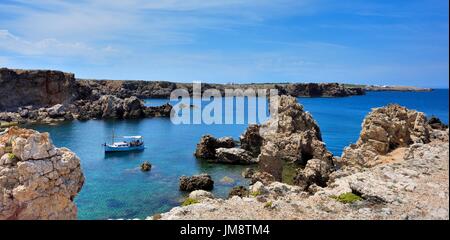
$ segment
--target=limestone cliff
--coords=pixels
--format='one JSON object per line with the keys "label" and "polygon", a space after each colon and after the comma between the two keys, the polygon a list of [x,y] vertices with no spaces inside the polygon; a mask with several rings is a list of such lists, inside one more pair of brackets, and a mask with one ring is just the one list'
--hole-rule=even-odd
{"label": "limestone cliff", "polygon": [[14,110],[18,107],[31,105],[39,107],[46,106],[52,106],[56,104],[65,104],[70,102],[75,99],[77,95],[76,84],[74,74],[57,71],[43,70],[17,70],[4,68],[0,68],[0,97],[0,111],[10,110]]}

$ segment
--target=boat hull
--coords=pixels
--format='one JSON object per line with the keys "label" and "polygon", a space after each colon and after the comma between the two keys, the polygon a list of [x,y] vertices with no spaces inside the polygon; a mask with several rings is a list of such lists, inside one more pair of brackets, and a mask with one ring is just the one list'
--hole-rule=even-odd
{"label": "boat hull", "polygon": [[134,146],[118,147],[114,147],[106,145],[105,148],[105,152],[120,152],[137,151],[141,151],[145,149],[144,145],[138,146]]}

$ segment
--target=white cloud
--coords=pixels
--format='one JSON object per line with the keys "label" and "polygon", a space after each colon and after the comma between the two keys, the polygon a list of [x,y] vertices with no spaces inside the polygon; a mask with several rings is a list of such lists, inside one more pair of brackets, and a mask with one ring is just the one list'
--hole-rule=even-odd
{"label": "white cloud", "polygon": [[108,40],[119,38],[120,34],[132,32],[140,36],[149,38],[158,37],[162,43],[176,39],[175,43],[179,43],[180,32],[184,33],[193,29],[204,28],[226,28],[234,25],[249,24],[282,15],[299,14],[312,8],[309,0],[218,0],[214,1],[196,0],[161,0],[157,1],[135,0],[122,1],[116,0],[59,1],[55,0],[39,0],[35,1],[15,0],[16,4],[0,3],[0,12],[15,15],[10,20],[0,19],[0,24],[4,25],[6,29],[13,29],[25,37],[31,39],[36,37],[61,39],[66,38],[88,41],[97,40]]}
{"label": "white cloud", "polygon": [[7,30],[0,30],[0,50],[3,50],[12,52],[27,56],[35,56],[58,57],[63,57],[70,56],[74,57],[99,58],[116,51],[113,47],[109,46],[97,49],[78,42],[62,42],[51,38],[34,41],[28,41],[14,35]]}

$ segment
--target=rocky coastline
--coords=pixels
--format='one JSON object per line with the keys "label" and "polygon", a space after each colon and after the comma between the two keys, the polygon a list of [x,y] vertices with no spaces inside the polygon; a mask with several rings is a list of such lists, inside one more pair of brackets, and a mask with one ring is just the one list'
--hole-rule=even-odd
{"label": "rocky coastline", "polygon": [[[201,88],[202,92],[209,89],[215,89],[221,92],[223,97],[226,89],[253,89],[256,91],[259,89],[277,89],[280,95],[288,95],[296,97],[343,97],[355,95],[364,95],[365,91],[363,88],[355,87],[348,88],[342,84],[336,83],[273,83],[251,84],[216,84],[202,83]],[[78,82],[85,87],[93,90],[101,94],[112,94],[123,98],[132,96],[136,96],[142,98],[169,98],[172,91],[176,89],[186,89],[192,96],[193,88],[191,83],[179,83],[163,81],[124,80],[94,80],[78,79]]]}
{"label": "rocky coastline", "polygon": [[128,119],[152,117],[170,117],[172,107],[169,103],[161,106],[148,107],[144,105],[144,101],[134,96],[122,97],[111,94],[115,92],[106,92],[100,93],[95,89],[93,89],[76,80],[74,74],[57,71],[43,70],[20,70],[0,68],[0,95],[9,97],[0,98],[0,122],[4,122],[20,124],[46,124],[64,121],[98,119]]}
{"label": "rocky coastline", "polygon": [[[0,95],[9,97],[0,99],[0,121],[7,122],[14,122],[19,124],[50,123],[74,120],[104,119],[111,118],[124,119],[154,117],[170,117],[172,106],[168,104],[154,107],[148,107],[144,105],[142,98],[169,98],[171,92],[176,89],[186,89],[191,95],[193,91],[193,84],[162,81],[105,80],[76,79],[74,74],[51,70],[29,70],[0,68]],[[202,83],[202,92],[209,89],[216,89],[224,94],[225,89],[277,89],[280,95],[287,95],[295,97],[344,97],[356,95],[364,95],[367,90],[376,89],[362,86],[333,83],[273,83],[251,84],[214,84]]]}
{"label": "rocky coastline", "polygon": [[[357,141],[344,149],[342,156],[333,156],[322,139],[321,131],[318,124],[295,98],[300,96],[315,97],[340,97],[365,94],[364,88],[351,88],[338,84],[281,84],[233,85],[205,84],[205,89],[215,88],[221,91],[224,86],[277,88],[281,95],[274,97],[278,109],[265,124],[249,126],[236,141],[229,137],[216,138],[207,134],[201,138],[194,155],[200,159],[220,164],[231,164],[252,165],[243,175],[252,180],[249,187],[237,186],[232,189],[228,199],[218,199],[208,192],[214,188],[214,180],[207,174],[180,177],[180,190],[190,192],[189,197],[181,206],[146,219],[449,219],[449,131],[447,126],[434,117],[428,118],[422,113],[394,104],[372,110],[363,121],[360,135]],[[67,148],[55,148],[48,134],[17,127],[13,125],[96,119],[129,119],[151,117],[170,117],[172,108],[170,104],[148,108],[140,98],[155,97],[166,98],[174,88],[184,87],[191,91],[188,85],[164,82],[76,80],[74,75],[57,71],[15,70],[1,68],[0,73],[1,94],[8,97],[13,92],[19,94],[0,100],[0,205],[0,219],[77,219],[77,208],[73,201],[83,185],[84,177],[78,156]],[[290,184],[283,182],[284,163],[292,164],[297,167]]]}
{"label": "rocky coastline", "polygon": [[[228,199],[218,199],[209,194],[192,192],[191,203],[174,208],[168,212],[148,217],[149,220],[156,219],[168,220],[181,219],[412,219],[449,219],[449,132],[448,127],[434,117],[427,119],[423,113],[408,109],[394,104],[372,110],[363,121],[362,128],[358,141],[346,148],[340,157],[331,155],[321,141],[320,130],[315,122],[291,96],[280,96],[279,118],[273,117],[267,124],[250,126],[241,137],[240,147],[252,153],[257,153],[258,170],[249,169],[242,174],[253,179],[249,189],[239,186],[233,188]],[[294,177],[293,184],[282,183],[279,178],[280,163],[283,159],[303,165]],[[273,129],[267,128],[275,124],[279,127]],[[205,142],[203,137],[199,147]],[[237,148],[231,145],[229,149]]]}

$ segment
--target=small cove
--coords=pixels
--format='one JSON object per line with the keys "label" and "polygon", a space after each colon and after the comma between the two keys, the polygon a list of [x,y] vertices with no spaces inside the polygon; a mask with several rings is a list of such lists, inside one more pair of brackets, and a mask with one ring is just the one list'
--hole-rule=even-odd
{"label": "small cove", "polygon": [[[38,130],[50,132],[54,144],[59,147],[68,147],[79,156],[86,179],[85,185],[75,200],[78,207],[78,215],[80,219],[137,218],[142,218],[157,213],[167,211],[174,206],[178,206],[186,194],[178,191],[178,180],[181,175],[191,175],[205,172],[211,175],[215,182],[214,195],[225,198],[232,186],[248,184],[248,180],[241,177],[241,171],[248,166],[214,164],[196,159],[193,155],[196,145],[203,134],[211,134],[217,137],[231,136],[236,140],[246,128],[247,124],[211,125],[202,124],[196,125],[174,125],[168,118],[151,118],[135,120],[98,120],[66,122],[53,126],[38,125],[33,127]],[[409,108],[425,112],[428,116],[435,115],[448,124],[448,89],[429,92],[369,92],[364,96],[356,96],[341,98],[299,98],[299,102],[304,105],[305,110],[311,113],[320,126],[324,142],[333,154],[340,155],[344,147],[355,141],[358,137],[363,117],[374,107],[380,107],[390,103],[398,103]],[[111,154],[105,155],[101,144],[107,140],[113,129],[116,133],[130,135],[144,135],[146,147],[144,152]],[[150,172],[140,172],[139,165],[144,161],[152,162],[153,167]],[[167,103],[167,99],[147,99],[145,104],[155,106]],[[225,177],[231,178],[234,182],[220,182]],[[292,172],[288,171],[283,175],[292,176]]]}

